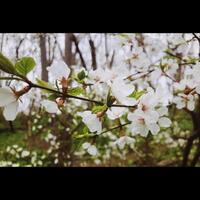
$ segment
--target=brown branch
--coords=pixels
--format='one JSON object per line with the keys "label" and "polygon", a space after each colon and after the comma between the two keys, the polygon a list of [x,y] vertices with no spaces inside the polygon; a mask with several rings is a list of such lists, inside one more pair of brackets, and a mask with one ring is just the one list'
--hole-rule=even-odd
{"label": "brown branch", "polygon": [[115,54],[115,50],[113,50],[113,52],[109,66],[111,68],[112,68],[114,61]]}
{"label": "brown branch", "polygon": [[[52,50],[52,55],[50,58],[50,54],[49,52],[48,66],[50,66],[52,64],[55,57],[55,51],[57,43],[57,41],[54,36],[54,42]],[[49,51],[50,51],[50,50],[49,49]]]}
{"label": "brown branch", "polygon": [[72,39],[75,45],[76,49],[76,50],[78,53],[80,57],[81,63],[84,68],[87,69],[84,58],[83,59],[82,53],[79,48],[79,43],[75,35],[73,33]]}
{"label": "brown branch", "polygon": [[[108,48],[107,35],[107,33],[104,34],[105,38],[105,51],[106,63],[108,67],[108,59],[109,55]],[[110,67],[110,66],[109,65],[109,67]]]}
{"label": "brown branch", "polygon": [[89,42],[91,53],[92,63],[92,67],[94,71],[95,70],[97,69],[96,54],[96,49],[93,41],[90,37]]}
{"label": "brown branch", "polygon": [[194,37],[195,38],[196,38],[199,44],[199,55],[198,53],[200,59],[200,37],[197,36],[196,33],[192,33]]}
{"label": "brown branch", "polygon": [[57,46],[58,46],[58,49],[63,60],[65,60],[65,57],[63,53],[60,45],[58,41],[57,40],[56,36],[53,38],[55,38]]}
{"label": "brown branch", "polygon": [[16,48],[16,59],[19,59],[19,51],[20,47],[25,39],[26,38],[22,38],[19,43],[17,47]]}
{"label": "brown branch", "polygon": [[197,139],[199,136],[199,132],[197,131],[195,131],[189,138],[187,142],[186,146],[183,153],[183,157],[182,166],[185,167],[187,166],[189,156],[194,140]]}

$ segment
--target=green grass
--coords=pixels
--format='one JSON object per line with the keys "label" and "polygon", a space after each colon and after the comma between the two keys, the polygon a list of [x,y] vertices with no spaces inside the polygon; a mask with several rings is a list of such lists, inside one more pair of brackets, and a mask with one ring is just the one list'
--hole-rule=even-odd
{"label": "green grass", "polygon": [[7,146],[11,146],[15,144],[16,144],[20,146],[24,146],[24,141],[25,135],[23,131],[19,131],[14,133],[8,132],[0,133],[0,151],[4,151],[5,150]]}

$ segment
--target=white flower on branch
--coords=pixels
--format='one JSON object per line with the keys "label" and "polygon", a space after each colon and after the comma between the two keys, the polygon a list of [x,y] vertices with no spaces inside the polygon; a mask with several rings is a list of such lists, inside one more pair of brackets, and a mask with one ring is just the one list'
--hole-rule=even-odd
{"label": "white flower on branch", "polygon": [[54,102],[49,100],[43,100],[41,103],[41,105],[45,108],[47,112],[52,114],[61,112],[59,111],[57,103]]}
{"label": "white flower on branch", "polygon": [[4,107],[3,114],[5,118],[7,121],[11,121],[15,120],[16,117],[18,112],[18,108],[19,104],[17,100],[17,97],[11,88],[7,87],[3,87],[5,88],[0,88],[0,107]]}
{"label": "white flower on branch", "polygon": [[167,107],[163,107],[165,106],[159,108],[155,111],[157,111],[159,115],[158,123],[160,127],[164,127],[165,128],[170,127],[172,123],[170,119],[164,116],[168,115],[168,111]]}
{"label": "white flower on branch", "polygon": [[82,144],[83,149],[87,150],[87,151],[90,155],[95,156],[97,155],[98,151],[96,147],[96,146],[90,144],[90,143],[87,142]]}
{"label": "white flower on branch", "polygon": [[92,112],[90,111],[83,111],[85,112],[80,113],[82,112],[78,112],[78,115],[82,117],[82,120],[88,128],[89,128],[90,132],[97,132],[97,134],[100,134],[102,131],[102,124],[100,120],[97,116],[96,114],[92,114]]}
{"label": "white flower on branch", "polygon": [[30,152],[25,150],[23,152],[22,150],[21,157],[24,158],[30,155]]}
{"label": "white flower on branch", "polygon": [[61,80],[63,78],[67,79],[68,78],[70,74],[70,70],[68,66],[62,61],[58,62],[53,63],[53,65],[52,66],[47,68],[47,69],[55,80]]}
{"label": "white flower on branch", "polygon": [[140,134],[140,135],[145,137],[147,136],[149,131],[151,131],[152,134],[155,135],[160,131],[160,127],[157,124],[157,122],[159,118],[159,116],[157,112],[151,112],[151,114],[149,113],[151,115],[147,115],[142,111],[138,109],[133,113],[129,113],[128,116],[128,120],[132,122],[129,127],[133,135],[135,135]]}
{"label": "white flower on branch", "polygon": [[128,136],[123,136],[119,138],[114,142],[115,145],[119,145],[117,146],[121,149],[124,149],[125,145],[129,145],[134,143],[135,141],[135,139]]}
{"label": "white flower on branch", "polygon": [[126,108],[120,107],[113,107],[109,109],[108,109],[106,113],[109,119],[114,120],[119,118],[128,110]]}
{"label": "white flower on branch", "polygon": [[112,84],[111,87],[112,93],[115,98],[122,104],[129,106],[133,106],[137,103],[136,99],[135,99],[132,97],[128,97],[135,89],[134,85],[129,83],[125,83],[125,81],[121,79],[115,79]]}
{"label": "white flower on branch", "polygon": [[191,111],[193,111],[195,108],[195,95],[189,94],[188,95],[184,94],[178,94],[178,96],[174,97],[173,102],[177,105],[175,106],[179,109],[186,108]]}

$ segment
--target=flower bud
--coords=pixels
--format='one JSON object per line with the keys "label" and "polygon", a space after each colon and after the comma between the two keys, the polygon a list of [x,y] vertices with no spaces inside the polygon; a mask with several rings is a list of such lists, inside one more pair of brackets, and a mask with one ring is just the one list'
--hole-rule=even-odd
{"label": "flower bud", "polygon": [[65,101],[63,100],[65,99],[63,99],[59,97],[59,98],[56,99],[56,102],[59,107],[63,106]]}

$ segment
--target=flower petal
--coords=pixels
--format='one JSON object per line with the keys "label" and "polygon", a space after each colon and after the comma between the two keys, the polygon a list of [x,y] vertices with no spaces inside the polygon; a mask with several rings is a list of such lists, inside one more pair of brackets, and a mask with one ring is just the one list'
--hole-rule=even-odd
{"label": "flower petal", "polygon": [[158,121],[159,117],[158,111],[157,113],[155,110],[150,110],[146,112],[145,111],[144,119],[145,117],[145,121],[146,125],[148,123],[156,123]]}
{"label": "flower petal", "polygon": [[4,116],[7,121],[11,121],[15,120],[15,119],[17,115],[19,103],[16,101],[6,106],[5,107],[3,113]]}
{"label": "flower petal", "polygon": [[44,108],[45,106],[45,108],[48,113],[53,113],[51,114],[56,113],[59,111],[57,104],[55,102],[47,100],[43,100],[41,103]]}
{"label": "flower petal", "polygon": [[155,123],[151,124],[149,124],[148,127],[153,135],[155,135],[160,131],[160,127]]}
{"label": "flower petal", "polygon": [[3,107],[17,100],[16,99],[16,98],[12,90],[10,89],[12,88],[6,87],[2,88],[0,88],[0,107]]}
{"label": "flower petal", "polygon": [[193,111],[195,108],[195,102],[191,100],[192,101],[188,101],[187,104],[187,106],[188,110]]}
{"label": "flower petal", "polygon": [[47,68],[47,69],[51,74],[54,78],[55,79],[62,79],[63,76],[66,80],[67,79],[70,73],[70,70],[68,66],[62,61],[59,62],[55,62],[52,66]]}
{"label": "flower petal", "polygon": [[166,117],[161,117],[158,122],[161,127],[166,127],[164,128],[170,127],[171,123],[172,123],[170,119]]}
{"label": "flower petal", "polygon": [[167,115],[168,114],[168,110],[167,107],[163,107],[165,106],[161,107],[158,109],[157,110],[158,114],[161,116]]}
{"label": "flower petal", "polygon": [[196,90],[197,93],[200,94],[200,85],[197,85],[195,90]]}
{"label": "flower petal", "polygon": [[89,146],[88,150],[87,150],[90,155],[95,156],[96,156],[98,151],[97,152],[97,148],[93,145],[92,145],[90,146]]}

